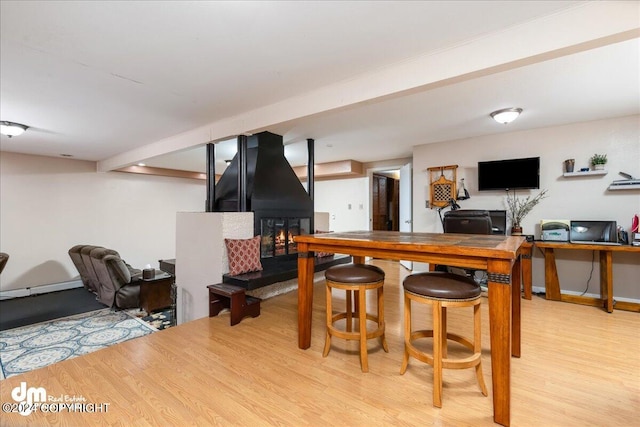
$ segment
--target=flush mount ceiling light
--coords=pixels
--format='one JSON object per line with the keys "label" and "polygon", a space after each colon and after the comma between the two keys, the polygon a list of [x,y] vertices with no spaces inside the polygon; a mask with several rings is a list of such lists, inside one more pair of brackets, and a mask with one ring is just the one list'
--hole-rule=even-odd
{"label": "flush mount ceiling light", "polygon": [[28,126],[20,124],[7,121],[0,121],[0,134],[8,136],[9,138],[20,135],[28,128]]}
{"label": "flush mount ceiling light", "polygon": [[499,123],[506,124],[510,123],[514,120],[524,111],[520,108],[507,108],[492,112],[490,115],[493,119]]}

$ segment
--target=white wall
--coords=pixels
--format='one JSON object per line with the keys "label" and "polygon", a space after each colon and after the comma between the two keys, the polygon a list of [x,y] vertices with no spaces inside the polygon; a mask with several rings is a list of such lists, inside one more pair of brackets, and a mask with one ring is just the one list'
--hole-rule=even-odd
{"label": "white wall", "polygon": [[314,214],[314,226],[315,230],[322,231],[326,231],[330,230],[330,214],[327,212],[319,212],[315,211]]}
{"label": "white wall", "polygon": [[[614,180],[623,178],[617,172],[623,171],[640,177],[640,115],[479,137],[418,146],[414,147],[414,231],[438,232],[442,231],[436,210],[425,208],[425,200],[429,199],[429,176],[425,168],[443,165],[458,164],[458,179],[463,178],[472,198],[459,203],[463,209],[505,209],[503,192],[477,192],[477,161],[539,156],[541,160],[540,187],[548,190],[548,196],[523,220],[524,233],[539,236],[539,223],[541,219],[591,219],[615,220],[626,229],[630,228],[632,216],[640,213],[640,190],[608,191],[608,186]],[[577,292],[584,292],[591,268],[591,252],[555,251],[562,289]],[[640,299],[640,260],[637,255],[615,253],[614,258],[614,296],[623,298]],[[576,170],[588,166],[588,159],[595,153],[608,154],[607,175],[579,178],[563,178],[563,160],[576,158]],[[533,266],[533,285],[544,287],[544,267],[542,259],[537,251]],[[596,260],[588,294],[599,293],[599,268]],[[521,196],[537,194],[538,190],[517,192]]]}
{"label": "white wall", "polygon": [[178,307],[178,324],[208,316],[209,312],[209,295],[207,285],[221,283],[223,273],[228,272],[228,259],[224,239],[247,239],[253,237],[253,212],[228,212],[224,213],[216,212],[178,212],[176,226],[176,276],[178,283],[177,303]]}
{"label": "white wall", "polygon": [[158,259],[175,258],[176,211],[204,210],[205,183],[192,180],[111,172],[97,174],[95,162],[0,152],[0,251],[8,253],[11,257],[0,277],[0,290],[17,289],[67,281],[77,278],[78,274],[67,253],[68,249],[77,244],[95,244],[116,249],[126,261],[138,268],[148,264],[158,268]]}
{"label": "white wall", "polygon": [[364,178],[356,178],[322,181],[316,181],[314,187],[314,197],[315,211],[320,212],[328,212],[330,215],[330,231],[369,230],[369,179]]}

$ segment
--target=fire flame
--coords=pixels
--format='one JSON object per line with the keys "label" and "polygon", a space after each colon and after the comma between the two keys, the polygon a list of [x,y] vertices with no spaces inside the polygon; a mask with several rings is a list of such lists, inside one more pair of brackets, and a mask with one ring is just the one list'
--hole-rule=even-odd
{"label": "fire flame", "polygon": [[290,233],[288,239],[286,238],[284,230],[280,230],[276,237],[276,244],[283,244],[288,240],[289,245],[294,243],[294,238],[293,240],[294,235]]}

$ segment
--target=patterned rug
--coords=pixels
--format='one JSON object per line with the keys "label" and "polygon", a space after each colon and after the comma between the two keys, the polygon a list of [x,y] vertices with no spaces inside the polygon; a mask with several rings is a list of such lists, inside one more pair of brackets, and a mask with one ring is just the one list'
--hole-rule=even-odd
{"label": "patterned rug", "polygon": [[148,324],[122,311],[111,311],[109,308],[8,330],[0,332],[0,379],[6,378],[101,349],[111,345],[149,334],[158,330]]}
{"label": "patterned rug", "polygon": [[139,318],[143,321],[152,326],[158,330],[163,330],[175,326],[173,320],[173,313],[172,309],[160,310],[162,311],[153,312],[146,316]]}

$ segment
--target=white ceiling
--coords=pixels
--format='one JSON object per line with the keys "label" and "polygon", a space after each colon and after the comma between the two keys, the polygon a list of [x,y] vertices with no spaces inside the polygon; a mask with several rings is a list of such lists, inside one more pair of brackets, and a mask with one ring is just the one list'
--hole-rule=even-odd
{"label": "white ceiling", "polygon": [[[0,119],[22,123],[31,127],[22,137],[0,139],[0,150],[48,156],[71,154],[74,158],[109,163],[145,161],[148,165],[204,172],[204,143],[261,129],[284,135],[287,155],[293,165],[305,164],[307,138],[316,139],[315,159],[318,163],[346,159],[367,162],[411,156],[413,145],[640,113],[639,3],[563,1],[295,2],[106,2],[0,1]],[[593,31],[593,45],[566,41],[566,53],[549,50],[504,68],[469,76],[471,70],[451,70],[434,85],[424,85],[420,90],[393,90],[368,102],[345,102],[342,107],[319,107],[308,114],[292,114],[283,121],[284,104],[295,105],[295,99],[313,98],[314,91],[338,84],[360,85],[367,74],[413,63],[415,58],[433,57],[502,34],[516,33],[540,23],[535,43],[551,43],[572,33],[571,27],[560,33],[548,30],[551,17],[571,22],[571,15],[594,7],[632,11],[633,37]],[[523,107],[522,117],[506,127],[488,119],[490,111],[507,107]],[[217,146],[217,159],[232,158],[235,141]],[[245,119],[252,110],[266,112],[259,129]],[[207,129],[206,138],[180,137],[203,128]],[[478,55],[482,58],[499,55],[499,45]],[[226,122],[232,122],[235,132],[224,133]],[[442,69],[457,67],[442,62]]]}

